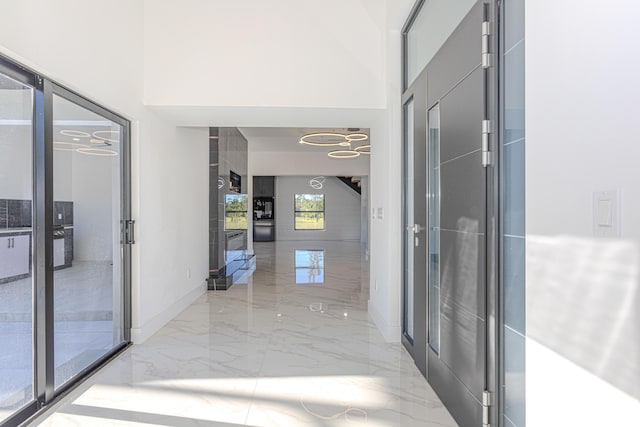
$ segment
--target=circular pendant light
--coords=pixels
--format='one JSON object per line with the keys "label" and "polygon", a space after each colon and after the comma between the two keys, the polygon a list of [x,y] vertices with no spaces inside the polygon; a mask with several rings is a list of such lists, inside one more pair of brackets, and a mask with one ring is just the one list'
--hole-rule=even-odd
{"label": "circular pendant light", "polygon": [[320,132],[318,133],[313,133],[305,135],[300,138],[299,143],[314,146],[324,147],[339,146],[350,146],[350,141],[346,135],[338,133],[328,132]]}
{"label": "circular pendant light", "polygon": [[370,155],[370,153],[371,145],[369,144],[365,145],[362,145],[354,148],[354,152],[355,151],[359,153],[362,154]]}
{"label": "circular pendant light", "polygon": [[53,142],[54,146],[54,150],[61,151],[74,151],[78,148],[75,147],[85,148],[89,148],[89,146],[87,145],[77,143],[73,142],[55,141]]}
{"label": "circular pendant light", "polygon": [[356,151],[352,150],[333,150],[328,153],[328,156],[333,158],[342,159],[346,159],[355,158],[360,156],[360,153]]}
{"label": "circular pendant light", "polygon": [[353,133],[345,136],[346,139],[351,142],[355,142],[364,141],[368,139],[368,135],[367,135],[363,133]]}
{"label": "circular pendant light", "polygon": [[[92,134],[94,138],[103,140],[105,141],[117,143],[121,141],[119,139],[120,131],[110,130],[99,130],[101,131],[96,131]],[[103,136],[103,134],[105,135],[107,136]]]}
{"label": "circular pendant light", "polygon": [[81,131],[73,130],[68,130],[64,129],[66,130],[60,130],[59,133],[63,135],[75,138],[87,138],[91,136],[89,133]]}
{"label": "circular pendant light", "polygon": [[113,157],[119,155],[116,151],[98,148],[94,148],[88,147],[90,148],[79,148],[75,150],[76,152],[88,155],[103,157]]}

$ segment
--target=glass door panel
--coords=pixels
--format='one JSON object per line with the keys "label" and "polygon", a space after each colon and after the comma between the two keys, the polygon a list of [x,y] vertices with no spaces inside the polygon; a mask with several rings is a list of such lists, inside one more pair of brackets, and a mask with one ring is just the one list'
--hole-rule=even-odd
{"label": "glass door panel", "polygon": [[0,73],[0,353],[0,423],[33,400],[34,394],[33,310],[32,223],[33,178],[33,113],[34,89]]}
{"label": "glass door panel", "polygon": [[405,118],[405,163],[404,172],[405,190],[404,223],[405,227],[404,234],[404,266],[405,270],[404,275],[404,318],[403,333],[411,340],[413,340],[414,334],[414,241],[414,231],[413,227],[415,223],[414,212],[414,194],[415,190],[414,173],[414,102],[412,98],[405,106],[404,116]]}
{"label": "glass door panel", "polygon": [[440,327],[439,323],[440,315],[440,137],[439,133],[440,127],[440,114],[439,105],[437,104],[428,112],[428,175],[428,200],[429,204],[428,215],[428,288],[429,318],[428,339],[429,345],[434,352],[439,353]]}
{"label": "glass door panel", "polygon": [[53,136],[54,222],[53,242],[54,262],[54,342],[55,386],[59,387],[123,342],[123,259],[121,241],[121,165],[122,143],[124,135],[122,126],[60,96],[53,95]]}

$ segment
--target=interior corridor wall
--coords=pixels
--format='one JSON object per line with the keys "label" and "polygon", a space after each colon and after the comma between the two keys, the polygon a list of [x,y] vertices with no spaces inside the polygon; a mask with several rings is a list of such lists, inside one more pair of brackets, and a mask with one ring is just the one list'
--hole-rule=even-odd
{"label": "interior corridor wall", "polygon": [[[136,243],[133,248],[133,339],[137,342],[143,341],[205,291],[204,279],[208,273],[207,258],[207,220],[207,180],[208,172],[206,131],[177,128],[165,119],[161,119],[143,106],[143,23],[144,5],[142,0],[103,0],[88,2],[77,0],[24,0],[3,5],[0,33],[0,53],[24,64],[131,120],[132,124],[132,189],[133,217],[137,226]],[[109,26],[108,30],[96,31],[96,19]]]}
{"label": "interior corridor wall", "polygon": [[[640,124],[638,117],[640,59],[637,42],[640,38],[640,3],[626,0],[612,0],[604,8],[602,2],[570,0],[538,0],[526,2],[526,326],[526,411],[527,425],[630,426],[640,420],[640,251],[640,171],[638,167]],[[621,229],[617,236],[612,227],[602,227],[613,234],[609,237],[598,236],[593,225],[608,222],[606,211],[603,217],[594,210],[594,192],[617,191],[619,215],[610,215]]]}
{"label": "interior corridor wall", "polygon": [[[323,184],[323,188],[317,190],[311,187],[309,181],[315,176],[277,176],[275,182],[275,196],[276,240],[303,240],[312,241],[335,240],[360,240],[360,221],[361,203],[359,194],[335,177],[327,176]],[[294,230],[294,200],[295,194],[323,194],[325,206],[325,230]]]}

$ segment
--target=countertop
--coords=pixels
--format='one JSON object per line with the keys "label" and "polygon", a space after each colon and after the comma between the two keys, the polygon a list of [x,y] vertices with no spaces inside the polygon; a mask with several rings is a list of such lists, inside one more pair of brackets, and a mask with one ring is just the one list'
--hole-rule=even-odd
{"label": "countertop", "polygon": [[21,228],[10,228],[0,229],[0,234],[14,234],[16,233],[21,234],[29,232],[33,232],[31,227],[23,227]]}

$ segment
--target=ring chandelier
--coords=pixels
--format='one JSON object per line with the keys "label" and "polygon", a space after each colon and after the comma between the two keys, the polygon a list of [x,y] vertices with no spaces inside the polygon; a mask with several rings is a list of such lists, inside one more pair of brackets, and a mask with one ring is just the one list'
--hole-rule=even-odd
{"label": "ring chandelier", "polygon": [[334,132],[317,132],[304,135],[300,138],[299,143],[312,146],[323,147],[346,147],[328,152],[329,157],[341,159],[349,159],[358,157],[362,154],[370,155],[370,144],[359,146],[351,150],[351,144],[368,140],[368,135],[364,133],[355,133],[345,134]]}
{"label": "ring chandelier", "polygon": [[360,156],[360,153],[354,150],[333,150],[328,153],[328,156],[333,158],[344,159],[355,158]]}
{"label": "ring chandelier", "polygon": [[106,130],[96,131],[91,134],[81,131],[64,129],[59,131],[60,134],[71,138],[75,141],[80,141],[81,138],[88,138],[90,145],[80,143],[64,142],[65,141],[54,142],[54,149],[58,151],[73,151],[87,155],[103,157],[111,157],[118,156],[118,152],[114,150],[103,148],[101,147],[109,147],[114,143],[120,143],[119,136],[121,132],[113,130]]}
{"label": "ring chandelier", "polygon": [[365,144],[367,145],[360,145],[362,146],[355,147],[354,151],[359,152],[357,153],[363,154],[370,155],[371,151],[370,153],[371,145],[369,144]]}

